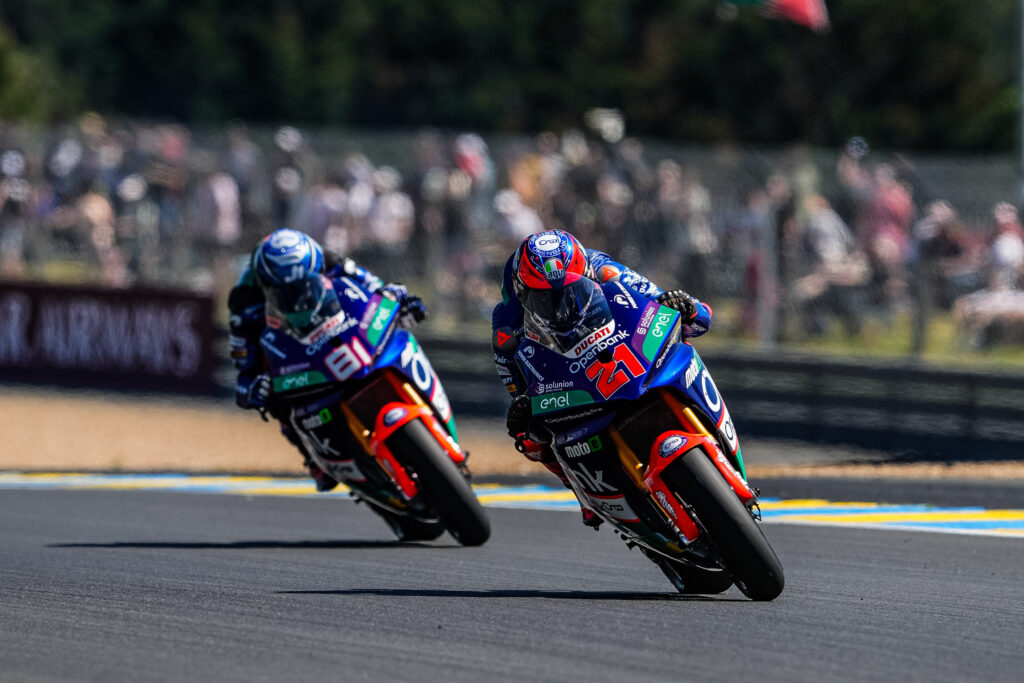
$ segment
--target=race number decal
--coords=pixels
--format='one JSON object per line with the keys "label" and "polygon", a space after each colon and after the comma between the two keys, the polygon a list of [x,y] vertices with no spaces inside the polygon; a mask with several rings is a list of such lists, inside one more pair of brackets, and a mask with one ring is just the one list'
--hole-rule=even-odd
{"label": "race number decal", "polygon": [[[632,379],[638,378],[645,373],[643,366],[626,344],[619,344],[613,351],[613,361],[605,363],[598,360],[586,368],[585,373],[588,378],[595,381],[596,388],[606,400]],[[619,362],[624,365],[625,369],[619,368]]]}
{"label": "race number decal", "polygon": [[372,363],[372,359],[358,339],[353,339],[350,344],[342,344],[323,360],[325,364],[339,381],[345,381],[364,367]]}

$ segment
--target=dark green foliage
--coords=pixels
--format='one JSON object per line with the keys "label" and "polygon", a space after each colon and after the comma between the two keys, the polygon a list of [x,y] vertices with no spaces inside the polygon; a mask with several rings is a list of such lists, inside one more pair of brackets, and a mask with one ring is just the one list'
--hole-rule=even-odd
{"label": "dark green foliage", "polygon": [[793,142],[833,145],[856,133],[883,147],[1007,150],[1014,145],[1019,96],[1019,0],[828,0],[833,30],[821,36],[791,23],[766,20],[747,6],[732,21],[721,18],[717,0],[447,0],[439,3],[398,0],[251,0],[243,4],[226,0],[9,0],[0,6],[0,18],[18,44],[0,44],[0,57],[22,48],[56,66],[50,69],[67,83],[80,83],[82,106],[137,116],[170,117],[192,122],[216,122],[231,118],[376,127],[434,125],[508,131],[532,131],[578,124],[583,110],[596,105],[623,108],[632,133],[694,141]]}

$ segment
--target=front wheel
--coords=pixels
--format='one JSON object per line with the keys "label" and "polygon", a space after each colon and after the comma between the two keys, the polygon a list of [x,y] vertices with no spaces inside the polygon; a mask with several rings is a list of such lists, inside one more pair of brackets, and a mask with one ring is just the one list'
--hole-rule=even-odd
{"label": "front wheel", "polygon": [[478,546],[487,541],[490,535],[490,523],[483,509],[465,478],[440,444],[421,420],[417,419],[405,424],[387,439],[387,445],[398,460],[415,474],[418,489],[431,508],[440,518],[447,530],[464,546]]}
{"label": "front wheel", "polygon": [[782,591],[785,583],[782,566],[758,525],[706,454],[698,447],[687,452],[666,469],[663,476],[670,488],[695,515],[697,523],[710,535],[712,543],[718,548],[727,569],[743,593],[753,600],[762,601],[774,600]]}

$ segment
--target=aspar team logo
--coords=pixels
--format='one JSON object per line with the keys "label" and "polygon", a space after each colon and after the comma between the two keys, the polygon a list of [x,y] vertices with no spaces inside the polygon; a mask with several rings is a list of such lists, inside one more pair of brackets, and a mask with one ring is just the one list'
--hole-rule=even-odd
{"label": "aspar team logo", "polygon": [[533,252],[540,254],[552,254],[561,251],[561,239],[557,234],[550,232],[536,234],[530,238],[530,247]]}

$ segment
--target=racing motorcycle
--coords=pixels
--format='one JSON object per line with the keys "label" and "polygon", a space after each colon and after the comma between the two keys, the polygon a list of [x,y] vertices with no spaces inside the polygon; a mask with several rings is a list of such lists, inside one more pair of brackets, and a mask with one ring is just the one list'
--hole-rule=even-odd
{"label": "racing motorcycle", "polygon": [[782,565],[759,527],[758,492],[747,483],[740,445],[729,411],[704,362],[681,334],[684,323],[678,311],[642,298],[618,282],[599,284],[585,278],[571,286],[579,289],[565,298],[577,317],[569,333],[557,334],[544,321],[567,311],[536,311],[525,301],[524,336],[514,357],[526,384],[532,414],[526,436],[534,441],[550,444],[580,501],[609,523],[630,548],[639,547],[681,593],[721,593],[734,584],[749,598],[762,601],[775,599],[785,587]]}
{"label": "racing motorcycle", "polygon": [[354,497],[382,517],[401,541],[434,540],[446,530],[464,546],[482,545],[489,537],[491,524],[470,486],[465,452],[460,448],[450,405],[439,379],[413,334],[398,325],[404,311],[396,297],[387,292],[369,293],[349,278],[340,278],[345,287],[324,282],[336,291],[337,311],[303,337],[280,322],[275,330],[271,317],[260,341],[269,364],[275,415],[291,423],[309,456],[330,476],[349,487]]}

